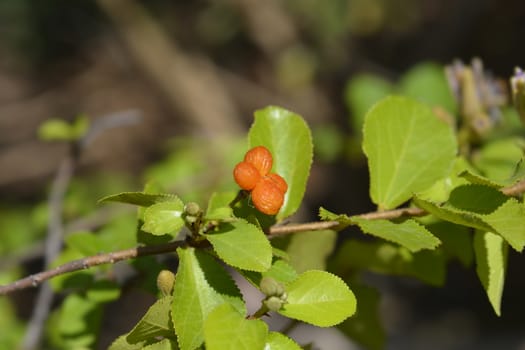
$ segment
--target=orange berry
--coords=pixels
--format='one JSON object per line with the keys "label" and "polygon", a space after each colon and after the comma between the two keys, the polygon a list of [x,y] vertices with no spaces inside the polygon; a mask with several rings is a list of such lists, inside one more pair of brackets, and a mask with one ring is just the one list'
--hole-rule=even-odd
{"label": "orange berry", "polygon": [[270,215],[274,215],[278,213],[284,201],[284,194],[275,182],[271,178],[267,177],[263,177],[256,185],[251,194],[252,201],[257,210],[265,214]]}
{"label": "orange berry", "polygon": [[254,167],[256,166],[244,161],[237,164],[234,169],[233,174],[235,182],[244,190],[252,190],[256,185],[261,178],[259,171]]}
{"label": "orange berry", "polygon": [[266,177],[272,180],[277,186],[281,191],[284,195],[285,194],[288,188],[288,186],[284,178],[279,175],[275,173],[271,173],[266,176]]}
{"label": "orange berry", "polygon": [[249,150],[244,157],[244,161],[252,164],[259,172],[261,176],[267,175],[270,171],[272,167],[273,163],[273,158],[270,152],[266,147],[262,146],[258,146]]}

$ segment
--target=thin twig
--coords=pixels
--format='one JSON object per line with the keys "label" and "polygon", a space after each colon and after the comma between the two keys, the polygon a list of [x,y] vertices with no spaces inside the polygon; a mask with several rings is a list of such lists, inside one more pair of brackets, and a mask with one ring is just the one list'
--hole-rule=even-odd
{"label": "thin twig", "polygon": [[384,211],[372,212],[364,214],[357,215],[358,217],[371,220],[386,219],[394,219],[399,218],[405,216],[415,217],[416,216],[423,216],[429,214],[424,210],[417,207],[410,207],[408,208],[401,208],[392,210]]}
{"label": "thin twig", "polygon": [[522,180],[517,183],[511,186],[503,188],[500,191],[506,195],[511,196],[516,196],[521,194],[525,192],[525,180]]}
{"label": "thin twig", "polygon": [[269,237],[279,236],[308,231],[314,231],[331,229],[336,227],[341,224],[337,221],[322,221],[318,222],[314,222],[298,224],[294,224],[279,226],[274,226],[270,227],[269,232]]}
{"label": "thin twig", "polygon": [[[40,283],[55,276],[103,264],[112,263],[123,260],[164,253],[175,251],[179,247],[183,245],[183,242],[173,242],[167,244],[135,248],[93,256],[69,262],[51,270],[45,271],[39,273],[0,287],[0,295],[5,295],[23,289],[36,286]],[[268,234],[269,238],[302,232],[333,229],[342,224],[338,221],[320,221],[318,222],[304,223],[270,227]],[[357,217],[373,220],[384,219],[394,219],[406,216],[410,217],[423,216],[429,214],[424,210],[417,207],[411,207],[377,212],[373,212],[357,215]],[[503,194],[516,196],[525,192],[525,181],[522,181],[517,184],[500,190]]]}
{"label": "thin twig", "polygon": [[120,261],[144,256],[161,254],[175,251],[179,247],[185,244],[183,241],[178,241],[160,245],[153,245],[106,253],[87,257],[82,259],[74,260],[54,268],[26,277],[15,282],[4,286],[0,286],[0,295],[5,295],[23,289],[37,286],[41,283],[53,277],[67,273],[76,271],[104,264],[112,264]]}

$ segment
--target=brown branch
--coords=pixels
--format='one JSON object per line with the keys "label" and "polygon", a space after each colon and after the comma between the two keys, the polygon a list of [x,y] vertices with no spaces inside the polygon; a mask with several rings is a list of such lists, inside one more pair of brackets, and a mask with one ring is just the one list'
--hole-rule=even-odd
{"label": "brown branch", "polygon": [[332,229],[340,225],[339,221],[322,221],[318,222],[313,222],[307,223],[286,225],[280,226],[274,226],[270,227],[268,236],[271,237],[286,235],[296,233],[308,231],[312,231]]}
{"label": "brown branch", "polygon": [[[135,248],[87,257],[82,259],[72,261],[50,270],[41,272],[0,287],[0,295],[5,295],[23,289],[37,286],[42,282],[55,276],[103,264],[113,263],[124,260],[146,256],[172,252],[186,243],[180,241],[161,245],[149,246]],[[268,234],[269,238],[302,232],[334,229],[342,224],[338,221],[324,221],[276,226],[270,227]],[[402,217],[410,217],[423,216],[429,213],[419,207],[410,207],[384,211],[373,212],[357,215],[358,217],[370,220],[387,219],[394,219]],[[512,186],[501,189],[502,193],[511,196],[521,195],[525,190],[525,179]]]}
{"label": "brown branch", "polygon": [[517,183],[508,187],[506,187],[499,190],[504,194],[508,196],[517,196],[523,194],[525,191],[525,180],[522,180]]}
{"label": "brown branch", "polygon": [[182,241],[171,242],[171,243],[134,248],[92,256],[81,259],[71,261],[55,268],[38,273],[24,278],[7,285],[0,286],[0,295],[5,295],[23,289],[37,286],[41,283],[55,276],[88,268],[104,264],[112,264],[120,261],[144,256],[161,254],[175,251],[179,247],[186,243]]}
{"label": "brown branch", "polygon": [[370,220],[387,219],[394,219],[399,218],[405,216],[415,217],[416,216],[423,216],[429,214],[424,210],[417,207],[410,207],[408,208],[401,208],[392,210],[384,211],[372,212],[364,214],[357,215],[358,217]]}

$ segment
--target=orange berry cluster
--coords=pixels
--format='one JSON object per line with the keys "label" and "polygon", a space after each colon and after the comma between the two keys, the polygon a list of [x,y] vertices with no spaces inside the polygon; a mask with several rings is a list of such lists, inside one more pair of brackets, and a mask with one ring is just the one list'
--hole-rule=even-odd
{"label": "orange berry cluster", "polygon": [[254,206],[261,212],[268,215],[273,215],[277,214],[284,202],[284,196],[288,188],[286,181],[276,173],[270,173],[273,163],[273,158],[269,150],[263,146],[258,146],[249,150],[246,154],[243,161],[237,164],[233,172],[234,179],[239,186],[244,190],[251,191],[251,196]]}

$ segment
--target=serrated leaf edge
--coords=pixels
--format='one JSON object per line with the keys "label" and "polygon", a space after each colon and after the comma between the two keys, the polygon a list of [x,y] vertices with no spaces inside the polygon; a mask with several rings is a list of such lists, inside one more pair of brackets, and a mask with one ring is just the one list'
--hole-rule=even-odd
{"label": "serrated leaf edge", "polygon": [[[322,328],[327,328],[332,327],[342,322],[353,315],[354,315],[357,310],[357,301],[356,297],[354,293],[345,281],[339,276],[330,272],[321,270],[310,269],[303,272],[297,276],[294,280],[287,283],[285,283],[285,290],[288,292],[290,285],[294,283],[304,274],[312,271],[315,272],[322,272],[322,273],[330,275],[340,282],[345,286],[346,290],[350,292],[354,299],[356,304],[356,308],[354,311],[354,313],[350,314],[345,318],[338,323],[330,325],[322,326],[317,325],[313,323],[303,320],[299,320],[302,322],[306,323]],[[284,316],[290,318],[289,316],[283,315]],[[344,299],[339,299],[342,300]]]}

